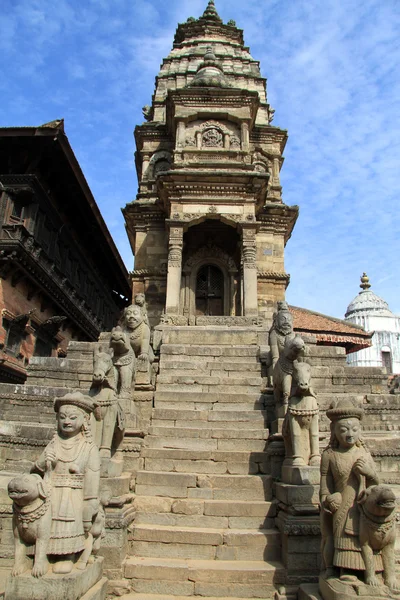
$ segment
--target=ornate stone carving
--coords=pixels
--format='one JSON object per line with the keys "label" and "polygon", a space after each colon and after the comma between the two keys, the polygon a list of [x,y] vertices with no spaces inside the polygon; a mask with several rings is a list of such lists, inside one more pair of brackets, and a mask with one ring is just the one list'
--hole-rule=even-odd
{"label": "ornate stone carving", "polygon": [[117,380],[116,387],[119,398],[132,399],[132,390],[134,386],[136,368],[142,371],[148,371],[154,360],[154,353],[150,343],[150,328],[148,324],[147,311],[141,294],[137,304],[133,304],[125,308],[121,324],[113,329],[111,333],[110,345],[113,349],[114,353],[113,358],[113,363],[117,371]]}
{"label": "ornate stone carving", "polygon": [[208,129],[203,133],[202,140],[202,146],[207,147],[223,147],[223,134],[215,127],[211,127],[213,128]]}
{"label": "ornate stone carving", "polygon": [[186,136],[185,142],[185,146],[188,147],[196,147],[196,139],[192,136]]}
{"label": "ornate stone carving", "polygon": [[[395,497],[389,487],[380,485],[373,460],[361,437],[361,421],[364,411],[347,400],[341,400],[329,408],[327,415],[331,422],[331,437],[329,445],[322,455],[320,493],[323,566],[325,570],[320,579],[320,590],[324,600],[339,596],[349,598],[362,596],[371,599],[375,597],[392,597],[387,589],[381,594],[382,586],[375,573],[383,570],[384,583],[394,592],[399,589],[395,576],[394,552],[395,534]],[[364,584],[356,577],[343,576],[349,570],[356,574],[364,571]]]}
{"label": "ornate stone carving", "polygon": [[188,317],[187,317],[183,315],[176,315],[162,313],[160,320],[160,324],[166,325],[179,326],[184,326],[188,325]]}
{"label": "ornate stone carving", "polygon": [[289,336],[294,337],[293,330],[293,321],[292,316],[285,301],[279,301],[277,304],[277,312],[274,313],[272,325],[269,334],[269,351],[262,360],[265,364],[267,368],[267,379],[266,384],[269,388],[273,386],[273,370],[284,348],[286,338]]}
{"label": "ornate stone carving", "polygon": [[311,368],[308,363],[294,361],[293,370],[292,392],[289,399],[288,411],[286,413],[282,431],[285,443],[286,458],[284,462],[284,466],[319,466],[320,462],[319,445],[319,436],[318,417],[319,409],[316,397],[311,387]]}
{"label": "ornate stone carving", "polygon": [[295,362],[304,355],[304,342],[300,336],[297,335],[293,337],[286,337],[283,349],[275,365],[273,372],[273,381],[275,405],[278,412],[283,413],[277,416],[285,416],[291,391],[292,381]]}
{"label": "ornate stone carving", "polygon": [[230,148],[233,149],[240,149],[241,144],[239,136],[235,135],[231,135],[230,138]]}
{"label": "ornate stone carving", "polygon": [[146,121],[150,121],[153,119],[153,115],[154,111],[153,112],[153,107],[149,105],[146,105],[142,107],[143,118],[144,117]]}
{"label": "ornate stone carving", "polygon": [[[48,556],[52,557],[53,573],[68,574],[74,566],[84,569],[91,551],[92,537],[91,530],[100,509],[99,494],[100,468],[100,458],[98,449],[92,441],[90,427],[90,415],[96,407],[93,401],[79,392],[74,392],[54,400],[54,408],[57,414],[57,432],[34,465],[33,470],[36,474],[20,476],[9,483],[9,494],[14,504],[14,513],[13,522],[15,546],[15,561],[12,576],[20,575],[30,568],[27,556],[34,554],[33,577],[40,577],[46,574],[50,565]],[[85,553],[82,562],[80,553],[90,547],[90,551]]]}
{"label": "ornate stone carving", "polygon": [[227,267],[230,272],[236,272],[237,268],[235,263],[233,259],[225,252],[220,248],[212,244],[204,245],[188,259],[185,263],[183,268],[183,272],[187,271],[191,271],[194,265],[200,262],[205,259],[211,258],[218,259],[226,264]]}
{"label": "ornate stone carving", "polygon": [[264,321],[263,317],[253,316],[255,317],[233,316],[196,316],[196,325],[203,326],[211,325],[236,326],[259,326],[263,325]]}

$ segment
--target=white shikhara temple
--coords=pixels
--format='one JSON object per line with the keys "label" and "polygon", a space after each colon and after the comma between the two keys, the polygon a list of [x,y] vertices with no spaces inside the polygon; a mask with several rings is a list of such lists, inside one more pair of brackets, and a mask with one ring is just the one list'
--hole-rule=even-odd
{"label": "white shikhara temple", "polygon": [[400,373],[400,316],[396,316],[389,308],[387,302],[370,290],[369,277],[364,273],[362,277],[360,286],[362,290],[350,303],[345,314],[345,319],[351,322],[362,326],[368,331],[374,331],[372,339],[372,346],[348,355],[346,360],[350,366],[364,366],[371,367],[382,366],[387,368],[387,374]]}

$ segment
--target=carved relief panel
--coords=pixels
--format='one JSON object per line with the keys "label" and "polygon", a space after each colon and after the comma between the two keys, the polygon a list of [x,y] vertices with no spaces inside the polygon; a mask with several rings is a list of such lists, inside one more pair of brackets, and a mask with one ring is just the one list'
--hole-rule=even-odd
{"label": "carved relief panel", "polygon": [[185,134],[185,147],[195,147],[199,149],[236,149],[240,149],[241,143],[240,131],[236,124],[229,121],[222,121],[214,120],[202,121],[198,120],[187,124]]}

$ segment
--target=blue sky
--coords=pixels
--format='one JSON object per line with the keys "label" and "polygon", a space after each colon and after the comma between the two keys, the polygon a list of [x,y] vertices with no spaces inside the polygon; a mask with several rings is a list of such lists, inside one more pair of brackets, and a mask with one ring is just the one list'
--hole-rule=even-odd
{"label": "blue sky", "polygon": [[[300,217],[286,249],[286,270],[292,275],[287,297],[290,303],[342,318],[349,301],[358,293],[359,277],[365,270],[370,277],[373,291],[385,298],[394,312],[400,313],[399,274],[400,246],[400,220],[398,207],[400,198],[400,1],[391,0],[215,0],[222,20],[235,19],[268,81],[268,100],[276,110],[274,124],[290,131],[281,174],[285,204],[300,204]],[[36,125],[64,117],[66,133],[128,270],[133,268],[133,260],[120,209],[136,196],[137,184],[133,158],[134,150],[133,128],[142,121],[141,106],[150,103],[158,67],[171,48],[176,25],[191,16],[200,17],[208,0],[56,0],[2,0],[2,18],[0,22],[0,126]]]}

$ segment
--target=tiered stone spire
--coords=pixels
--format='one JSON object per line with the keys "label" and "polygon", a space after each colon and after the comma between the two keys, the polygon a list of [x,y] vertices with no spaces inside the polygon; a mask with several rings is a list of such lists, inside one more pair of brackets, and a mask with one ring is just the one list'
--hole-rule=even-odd
{"label": "tiered stone spire", "polygon": [[209,0],[208,5],[202,16],[203,19],[211,20],[219,22],[222,22],[222,20],[218,14],[218,13],[215,6],[214,0]]}

